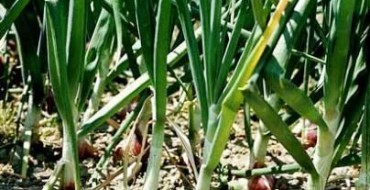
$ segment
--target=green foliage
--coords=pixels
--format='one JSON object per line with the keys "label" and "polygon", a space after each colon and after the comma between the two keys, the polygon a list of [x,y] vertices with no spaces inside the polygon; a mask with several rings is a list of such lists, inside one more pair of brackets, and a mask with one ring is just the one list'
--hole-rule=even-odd
{"label": "green foliage", "polygon": [[[235,118],[243,106],[247,140],[253,158],[264,163],[269,140],[272,136],[287,149],[296,162],[279,172],[302,169],[309,174],[307,189],[324,189],[327,178],[333,168],[341,164],[353,154],[347,156],[349,144],[357,145],[360,137],[367,139],[368,131],[364,130],[360,133],[360,123],[368,123],[367,111],[369,73],[368,36],[369,0],[347,1],[343,0],[323,1],[303,0],[255,1],[237,0],[226,1],[150,0],[95,0],[91,1],[37,0],[1,1],[3,8],[0,24],[0,37],[6,39],[15,38],[22,72],[23,102],[28,102],[27,117],[21,117],[22,110],[20,106],[19,119],[25,119],[25,131],[31,131],[33,126],[37,124],[49,87],[53,92],[53,97],[63,129],[63,157],[45,189],[51,189],[62,172],[62,188],[81,189],[79,151],[78,144],[110,119],[115,119],[121,110],[139,102],[121,125],[98,165],[97,175],[102,170],[121,136],[132,125],[147,98],[152,97],[152,124],[149,162],[145,176],[144,190],[157,188],[163,142],[168,121],[168,97],[172,94],[183,94],[192,103],[189,112],[189,140],[195,141],[200,132],[194,125],[195,110],[199,111],[201,120],[195,124],[202,128],[204,136],[204,146],[192,153],[201,152],[200,169],[195,188],[201,190],[210,188],[212,177],[231,133]],[[299,119],[307,119],[318,127],[318,139],[313,156],[307,154],[298,137],[294,136],[291,130]],[[0,106],[0,134],[14,129],[14,112]],[[251,139],[250,114],[254,114],[259,120],[258,140]],[[181,135],[182,141],[187,143],[187,154],[193,156],[190,148],[198,147],[195,142],[188,142],[185,135]],[[268,169],[251,170],[251,174],[271,173]],[[26,175],[28,164],[24,161],[21,175]],[[7,77],[0,80],[11,84],[15,78]],[[368,158],[364,157],[362,165],[368,169]],[[362,142],[362,151],[366,152],[369,145]],[[25,145],[31,140],[29,136],[23,139]],[[26,161],[29,153],[25,149],[23,157]],[[107,90],[120,91],[112,95]],[[4,101],[15,101],[9,98]]]}

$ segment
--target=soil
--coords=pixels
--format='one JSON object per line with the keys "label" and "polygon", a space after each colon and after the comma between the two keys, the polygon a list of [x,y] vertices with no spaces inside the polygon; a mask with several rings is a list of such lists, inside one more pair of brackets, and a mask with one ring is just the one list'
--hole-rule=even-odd
{"label": "soil", "polygon": [[[45,126],[41,131],[48,134],[41,134],[38,142],[33,142],[30,158],[30,165],[28,178],[23,179],[14,170],[19,169],[19,165],[14,164],[10,165],[6,156],[10,155],[11,145],[6,148],[0,149],[1,158],[0,171],[0,189],[14,190],[29,189],[42,189],[43,185],[47,182],[61,154],[60,142],[60,133],[59,129]],[[190,167],[180,139],[172,129],[167,127],[163,155],[159,180],[159,189],[194,189],[195,179]],[[94,189],[95,186],[102,183],[112,176],[123,166],[122,161],[113,161],[112,156],[110,159],[106,177],[102,177],[96,184],[92,183],[90,179],[92,174],[99,159],[103,155],[105,147],[110,143],[115,130],[114,128],[106,126],[90,135],[92,145],[97,152],[98,156],[83,160],[81,166],[81,173],[83,181],[83,186],[87,189]],[[223,153],[221,160],[221,165],[230,169],[247,169],[249,166],[250,157],[248,145],[246,141],[241,119],[240,117],[234,125],[230,140]],[[356,179],[359,173],[359,168],[355,166],[334,169],[327,185],[327,189],[354,189]],[[304,189],[307,179],[307,175],[301,172],[296,172],[292,174],[284,174],[274,175],[274,189]],[[246,178],[242,177],[222,175],[215,174],[213,180],[213,189],[247,189],[248,181]],[[280,163],[293,163],[293,159],[289,155],[282,146],[272,139],[268,149],[268,155],[266,158],[268,166],[276,165]],[[142,167],[129,183],[129,189],[141,189],[143,183],[147,160],[144,157]],[[102,189],[122,189],[123,176],[121,172]],[[184,129],[186,121],[183,117],[177,117],[177,123]],[[19,148],[19,144],[15,146]]]}

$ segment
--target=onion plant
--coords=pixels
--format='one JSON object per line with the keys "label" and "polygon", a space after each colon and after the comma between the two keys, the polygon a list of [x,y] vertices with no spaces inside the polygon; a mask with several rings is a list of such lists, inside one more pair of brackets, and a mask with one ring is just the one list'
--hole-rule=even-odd
{"label": "onion plant", "polygon": [[[243,101],[239,88],[248,83],[245,94],[246,101],[261,119],[263,123],[278,140],[283,144],[302,167],[311,174],[307,189],[323,189],[327,178],[332,168],[333,154],[334,146],[335,136],[340,125],[340,114],[338,113],[336,120],[328,119],[328,110],[338,110],[328,107],[345,105],[348,98],[348,91],[351,85],[357,85],[352,82],[352,76],[359,76],[351,72],[356,72],[354,68],[362,68],[353,64],[347,64],[351,61],[348,50],[350,38],[355,42],[361,41],[350,36],[351,25],[359,26],[358,31],[352,33],[354,36],[358,32],[363,35],[364,29],[363,23],[354,23],[351,16],[356,4],[359,12],[358,18],[363,18],[367,9],[364,2],[353,3],[352,7],[345,5],[339,6],[341,2],[328,4],[321,2],[323,8],[329,12],[325,14],[328,23],[324,23],[321,29],[314,17],[309,15],[316,14],[317,3],[313,1],[291,1],[289,6],[285,7],[289,1],[280,1],[276,8],[276,14],[270,18],[271,24],[265,25],[263,20],[265,8],[258,1],[251,4],[256,20],[256,26],[252,33],[242,56],[231,78],[227,83],[225,91],[215,103],[214,107],[212,103],[211,92],[206,92],[210,110],[208,112],[209,122],[202,125],[207,125],[203,163],[198,181],[197,189],[207,189],[210,183],[212,172],[217,165],[219,158],[226,143],[234,117]],[[328,83],[328,78],[324,82],[324,118],[308,97],[289,80],[292,71],[289,56],[300,33],[308,18],[310,18],[312,26],[328,49],[327,53],[325,69],[322,74],[327,77],[334,74],[331,80],[338,86]],[[304,151],[303,147],[298,147],[293,144],[300,144],[289,131],[281,132],[289,127],[280,120],[274,109],[280,110],[279,101],[283,101],[303,117],[308,119],[319,126],[318,142],[312,164],[309,157]],[[200,1],[199,5],[203,32],[203,49],[206,73],[205,80],[211,83],[215,74],[212,74],[212,70],[207,72],[207,53],[211,58],[215,46],[207,44],[212,35],[211,31],[218,31],[218,24],[211,25],[210,21],[219,19],[217,12],[217,2],[208,6],[205,2]],[[269,100],[270,105],[263,106],[263,100],[257,100],[253,88],[254,81],[258,81],[261,76],[266,80],[267,88],[277,94]],[[258,155],[266,146],[266,137],[265,140],[259,141],[254,145],[258,148],[256,157],[262,157]],[[322,33],[326,28],[326,24],[331,27],[329,39],[325,39]],[[340,71],[337,63],[339,58],[344,65]],[[341,52],[342,59],[339,55],[330,55],[330,51]],[[338,47],[334,48],[331,43],[338,45],[340,41],[344,49]],[[330,66],[331,59],[335,59],[336,66]],[[275,126],[280,124],[279,131],[272,130]],[[279,20],[281,22],[279,27],[275,26]],[[287,32],[280,32],[285,26]],[[342,95],[338,89],[345,89]],[[213,91],[208,86],[205,91]],[[342,37],[335,36],[337,31]],[[289,9],[294,9],[294,13],[290,13]],[[258,34],[258,30],[262,30],[262,35]],[[280,15],[285,10],[284,18]],[[341,20],[344,14],[346,21]],[[217,64],[213,63],[213,67],[217,68]],[[256,64],[260,63],[255,72]],[[359,52],[354,52],[355,58]],[[344,81],[348,75],[349,75],[348,81]],[[343,129],[348,128],[344,123]],[[292,19],[291,23],[285,20]],[[339,97],[342,103],[337,102]],[[347,143],[351,136],[346,138]],[[207,48],[213,49],[207,52]],[[352,118],[358,121],[358,117]],[[337,155],[343,153],[338,151]],[[190,40],[192,36],[187,36]],[[361,61],[356,62],[361,65]],[[344,88],[344,84],[349,85]]]}
{"label": "onion plant", "polygon": [[[362,144],[361,142],[362,150],[362,154],[363,156],[361,166],[362,167],[359,179],[357,183],[358,190],[359,189],[365,189],[369,188],[369,180],[370,182],[369,175],[369,158],[368,156],[369,146],[367,142],[369,141],[369,131],[367,125],[368,127],[369,119],[369,90],[369,85],[370,83],[367,83],[366,93],[365,98],[364,114],[361,128],[362,138]],[[368,51],[369,45],[368,45],[370,38],[369,36],[366,36],[364,43],[365,43],[364,47],[364,51]],[[367,64],[369,62],[369,58],[368,56],[364,56],[364,60]]]}
{"label": "onion plant", "polygon": [[[149,190],[150,189],[156,189],[158,185],[158,177],[160,166],[162,145],[164,140],[164,132],[166,116],[166,107],[167,95],[166,91],[167,87],[167,67],[166,63],[169,46],[170,38],[168,34],[170,31],[170,26],[169,19],[171,11],[171,5],[170,1],[166,0],[160,0],[158,5],[157,22],[155,29],[154,43],[152,51],[153,63],[149,62],[145,62],[148,68],[152,67],[153,71],[151,80],[153,85],[154,91],[153,114],[153,121],[154,121],[152,142],[150,151],[150,155],[148,168],[146,174],[145,181],[143,189]],[[135,5],[139,7],[139,4]]]}
{"label": "onion plant", "polygon": [[[85,42],[83,38],[75,39],[79,36],[85,36],[85,24],[86,16],[84,11],[85,7],[84,2],[49,1],[45,1],[45,8],[46,28],[47,38],[48,58],[50,77],[57,107],[63,123],[63,156],[62,160],[64,164],[63,167],[62,189],[81,189],[80,178],[80,173],[78,157],[77,135],[76,134],[78,114],[78,110],[76,106],[75,101],[78,96],[77,92],[78,88],[79,80],[78,76],[82,73],[82,68]],[[84,6],[81,10],[75,8],[79,6]],[[77,19],[74,21],[68,21],[73,19]]]}
{"label": "onion plant", "polygon": [[[42,32],[42,28],[38,27],[37,21],[35,17],[28,17],[26,12],[22,12],[14,23],[17,33],[18,51],[20,54],[23,72],[22,71],[23,76],[22,76],[24,84],[29,84],[31,88],[30,93],[28,100],[28,109],[27,116],[25,122],[23,136],[23,144],[22,163],[21,176],[26,177],[28,166],[28,158],[29,152],[31,145],[31,140],[32,130],[37,124],[40,118],[41,114],[41,104],[44,96],[43,77],[43,66],[45,69],[46,61],[43,57],[45,56],[46,52],[44,46],[41,46],[42,41],[45,40]],[[30,9],[30,6],[27,6],[25,10]],[[27,29],[31,29],[32,33],[28,32]]]}
{"label": "onion plant", "polygon": [[[178,126],[175,130],[186,145],[186,154],[191,155],[193,171],[197,169],[192,152],[201,152],[199,171],[194,171],[197,190],[210,189],[213,175],[230,135],[235,118],[244,110],[246,138],[253,160],[248,171],[229,171],[232,175],[243,176],[273,174],[274,167],[253,168],[254,164],[263,167],[270,137],[274,137],[289,153],[296,162],[281,166],[280,173],[302,170],[309,175],[306,189],[317,190],[324,189],[332,168],[353,163],[344,163],[348,157],[357,156],[357,152],[348,150],[348,145],[356,146],[361,143],[363,159],[358,187],[366,190],[369,179],[367,174],[369,169],[368,146],[369,131],[366,126],[369,122],[368,94],[369,90],[368,22],[370,2],[366,0],[335,0],[331,1],[315,0],[233,0],[229,1],[185,0],[79,0],[34,0],[0,1],[6,11],[0,23],[0,39],[9,35],[8,31],[15,31],[22,70],[23,83],[28,99],[28,109],[25,121],[23,158],[21,175],[27,177],[28,159],[32,130],[41,117],[45,86],[51,87],[63,130],[63,143],[62,158],[44,189],[51,189],[56,181],[60,179],[60,189],[82,189],[80,174],[79,143],[86,140],[89,135],[122,109],[139,99],[136,109],[125,118],[98,164],[93,180],[103,168],[122,135],[140,115],[138,111],[145,109],[148,97],[152,97],[152,128],[150,138],[150,151],[143,189],[157,189],[167,119],[167,99],[170,93],[185,91],[187,99],[192,102],[189,108],[189,141]],[[292,131],[298,120],[307,120],[317,127],[317,143],[314,147],[314,153],[310,156]],[[102,105],[103,94],[123,76],[128,82],[118,93]],[[204,134],[204,143],[201,151],[195,150],[197,138],[200,134],[195,125],[195,110],[199,110],[199,122]],[[251,113],[259,118],[259,127],[253,140],[249,122]],[[170,82],[169,77],[176,78],[176,83]]]}
{"label": "onion plant", "polygon": [[364,117],[362,123],[361,129],[362,137],[362,152],[363,156],[361,166],[362,167],[361,172],[359,179],[357,183],[357,188],[360,189],[368,189],[369,187],[369,163],[368,152],[369,147],[367,143],[365,142],[368,142],[369,135],[369,131],[367,127],[369,123],[369,104],[369,91],[368,86],[366,92],[366,93]]}

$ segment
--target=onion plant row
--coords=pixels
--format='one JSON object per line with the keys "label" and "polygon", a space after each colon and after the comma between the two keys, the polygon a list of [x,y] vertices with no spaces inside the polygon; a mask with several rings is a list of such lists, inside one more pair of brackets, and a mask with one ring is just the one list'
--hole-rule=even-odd
{"label": "onion plant row", "polygon": [[[369,189],[369,113],[369,14],[370,2],[366,0],[334,0],[330,1],[318,0],[232,0],[228,1],[188,0],[20,0],[3,0],[0,4],[0,37],[6,40],[15,37],[22,71],[22,83],[27,110],[22,135],[18,137],[23,143],[20,175],[27,177],[29,155],[33,129],[42,117],[42,107],[48,88],[52,91],[63,132],[62,156],[44,189],[83,189],[85,185],[81,181],[79,152],[90,144],[88,136],[101,127],[121,110],[131,106],[136,102],[136,108],[126,116],[100,160],[93,176],[99,176],[114,148],[132,125],[142,117],[140,113],[152,113],[149,147],[150,153],[144,179],[143,189],[157,189],[165,135],[165,131],[175,122],[167,117],[168,108],[167,103],[171,94],[182,94],[191,103],[188,110],[187,137],[175,126],[176,133],[184,144],[188,156],[192,163],[195,188],[199,190],[210,189],[220,166],[220,159],[228,141],[237,116],[244,117],[245,139],[250,150],[250,161],[246,160],[251,174],[258,175],[271,174],[272,169],[266,166],[267,148],[272,137],[285,148],[295,162],[280,166],[287,172],[300,170],[308,174],[306,189],[315,190],[324,189],[332,170],[350,158],[356,158],[361,155],[361,172],[357,185],[359,189]],[[299,132],[311,130],[305,123],[315,126],[318,140],[313,145],[313,155],[307,151],[307,147],[292,130],[303,124]],[[106,102],[102,103],[105,93],[122,78],[129,82]],[[250,119],[252,115],[258,118],[258,129],[253,133]],[[203,143],[200,151],[197,139],[202,134]],[[194,155],[199,155],[200,165],[195,166]],[[230,171],[231,175],[244,173],[239,171]],[[151,109],[147,109],[149,98],[152,102]],[[193,122],[195,118],[200,118],[198,123]]]}

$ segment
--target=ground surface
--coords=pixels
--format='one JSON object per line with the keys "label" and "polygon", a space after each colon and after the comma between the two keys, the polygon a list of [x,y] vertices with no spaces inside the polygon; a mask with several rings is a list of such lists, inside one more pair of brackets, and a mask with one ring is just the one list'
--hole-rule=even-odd
{"label": "ground surface", "polygon": [[[23,180],[18,174],[13,171],[20,167],[5,162],[10,154],[9,148],[3,147],[0,151],[1,156],[0,173],[0,189],[41,189],[43,185],[48,179],[52,172],[56,162],[60,157],[60,131],[51,127],[46,127],[41,130],[47,134],[41,134],[41,141],[33,145],[31,152],[29,176]],[[169,126],[166,134],[161,171],[159,180],[160,184],[159,189],[194,189],[194,174],[186,163],[187,161],[181,141],[174,131]],[[245,134],[239,119],[234,126],[231,138],[222,156],[221,162],[223,166],[234,169],[247,169],[249,166],[249,151],[248,146],[245,140]],[[110,133],[98,131],[90,136],[92,141],[93,146],[98,152],[97,158],[88,158],[83,161],[82,170],[81,170],[84,186],[91,190],[96,184],[92,183],[90,179],[96,164],[103,152],[104,148],[108,145],[111,140],[114,129],[109,129]],[[339,168],[334,170],[329,180],[328,189],[354,189],[354,182],[358,175],[358,168],[354,167]],[[292,174],[275,175],[274,189],[304,189],[307,175],[297,172]],[[246,189],[248,182],[246,178],[234,176],[222,176],[214,175],[214,189]],[[279,162],[288,163],[292,163],[292,159],[286,152],[282,146],[272,140],[268,149],[269,153],[267,160],[267,165],[275,165]],[[145,166],[147,162],[144,157],[142,160],[143,165],[138,174],[133,176],[133,180],[129,182],[131,189],[141,189],[143,181],[143,175],[145,171]],[[113,176],[122,165],[121,161],[113,162],[111,158],[108,167],[109,174],[105,177],[102,177],[97,184],[102,183],[107,180],[108,176]],[[122,173],[109,182],[103,189],[122,189]],[[229,178],[227,185],[221,183],[217,178]],[[185,120],[181,117],[177,119],[179,126],[185,124]]]}

